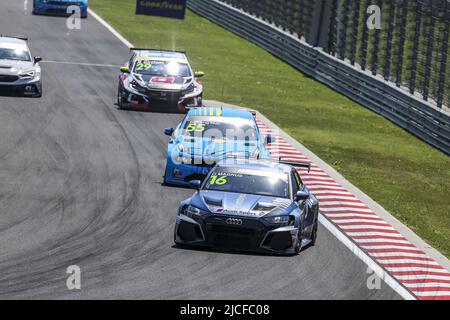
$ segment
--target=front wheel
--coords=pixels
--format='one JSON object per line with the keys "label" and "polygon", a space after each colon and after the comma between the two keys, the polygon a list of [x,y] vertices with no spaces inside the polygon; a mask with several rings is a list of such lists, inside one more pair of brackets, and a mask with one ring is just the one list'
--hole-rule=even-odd
{"label": "front wheel", "polygon": [[318,222],[317,219],[313,227],[313,229],[311,235],[311,241],[310,245],[313,246],[315,245],[317,239],[318,223]]}
{"label": "front wheel", "polygon": [[294,247],[295,254],[299,254],[301,250],[302,237],[301,233],[301,229],[299,228],[297,236],[297,240],[295,244],[295,249]]}
{"label": "front wheel", "polygon": [[117,105],[119,109],[123,109],[122,97],[120,89],[120,85],[118,88],[117,95]]}

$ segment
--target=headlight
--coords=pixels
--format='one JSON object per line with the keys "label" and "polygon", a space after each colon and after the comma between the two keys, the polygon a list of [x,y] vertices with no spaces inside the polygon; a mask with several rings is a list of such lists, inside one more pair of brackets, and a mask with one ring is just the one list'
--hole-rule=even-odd
{"label": "headlight", "polygon": [[193,84],[189,85],[187,89],[183,90],[182,95],[184,96],[189,94],[195,91],[195,86],[196,85]]}
{"label": "headlight", "polygon": [[34,78],[36,73],[34,72],[36,71],[28,71],[30,72],[26,72],[22,73],[19,75],[20,79],[26,79],[30,80]]}
{"label": "headlight", "polygon": [[291,216],[273,216],[264,218],[264,219],[271,224],[275,224],[284,226],[293,225],[295,221],[295,218]]}
{"label": "headlight", "polygon": [[189,205],[185,210],[181,212],[183,214],[191,218],[194,216],[200,216],[202,214],[202,210],[199,209],[191,205]]}
{"label": "headlight", "polygon": [[133,79],[134,80],[131,80],[129,84],[129,88],[135,91],[135,92],[144,93],[146,89],[141,86],[137,81]]}

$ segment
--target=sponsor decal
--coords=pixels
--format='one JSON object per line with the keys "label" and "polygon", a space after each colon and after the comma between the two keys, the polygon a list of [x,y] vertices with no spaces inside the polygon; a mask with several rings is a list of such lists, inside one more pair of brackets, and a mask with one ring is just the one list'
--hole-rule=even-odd
{"label": "sponsor decal", "polygon": [[185,15],[186,5],[186,0],[137,0],[136,14],[140,14],[158,16],[173,18],[178,19],[184,19]]}
{"label": "sponsor decal", "polygon": [[175,82],[175,78],[173,77],[153,77],[150,79],[150,83],[170,84],[173,84]]}

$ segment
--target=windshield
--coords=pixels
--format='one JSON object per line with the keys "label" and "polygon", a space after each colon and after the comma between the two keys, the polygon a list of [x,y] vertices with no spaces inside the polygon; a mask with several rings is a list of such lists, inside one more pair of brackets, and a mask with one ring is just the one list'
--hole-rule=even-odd
{"label": "windshield", "polygon": [[182,127],[183,134],[192,136],[207,137],[214,139],[224,139],[225,141],[234,140],[246,140],[253,141],[257,140],[257,134],[254,122],[253,121],[240,118],[229,118],[200,116],[188,117]]}
{"label": "windshield", "polygon": [[8,60],[25,61],[32,61],[28,52],[22,49],[1,48],[0,49],[0,59]]}
{"label": "windshield", "polygon": [[265,196],[270,196],[282,198],[289,198],[289,187],[287,174],[274,172],[248,169],[228,168],[221,168],[219,167],[213,171],[205,185],[203,190],[207,190],[227,192],[250,194]]}
{"label": "windshield", "polygon": [[170,61],[146,60],[140,60],[135,64],[133,72],[138,74],[154,76],[161,76],[165,77],[169,76],[190,77],[191,73],[189,66],[187,64]]}

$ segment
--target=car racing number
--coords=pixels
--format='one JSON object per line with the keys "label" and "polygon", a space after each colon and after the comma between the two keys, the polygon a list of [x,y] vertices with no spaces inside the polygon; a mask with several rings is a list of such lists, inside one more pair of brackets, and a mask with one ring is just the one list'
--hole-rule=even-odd
{"label": "car racing number", "polygon": [[191,123],[187,126],[186,131],[189,132],[201,132],[205,131],[206,127],[205,124],[201,123]]}
{"label": "car racing number", "polygon": [[220,186],[228,184],[229,180],[228,181],[228,177],[237,178],[239,179],[243,177],[243,175],[238,173],[222,172],[221,172],[211,175],[209,182],[209,185],[215,185]]}
{"label": "car racing number", "polygon": [[224,176],[212,175],[209,184],[212,185],[219,185],[219,186],[227,184],[228,181],[226,176]]}
{"label": "car racing number", "polygon": [[142,62],[138,62],[136,65],[136,71],[147,71],[151,69],[152,68],[152,64],[150,63]]}

